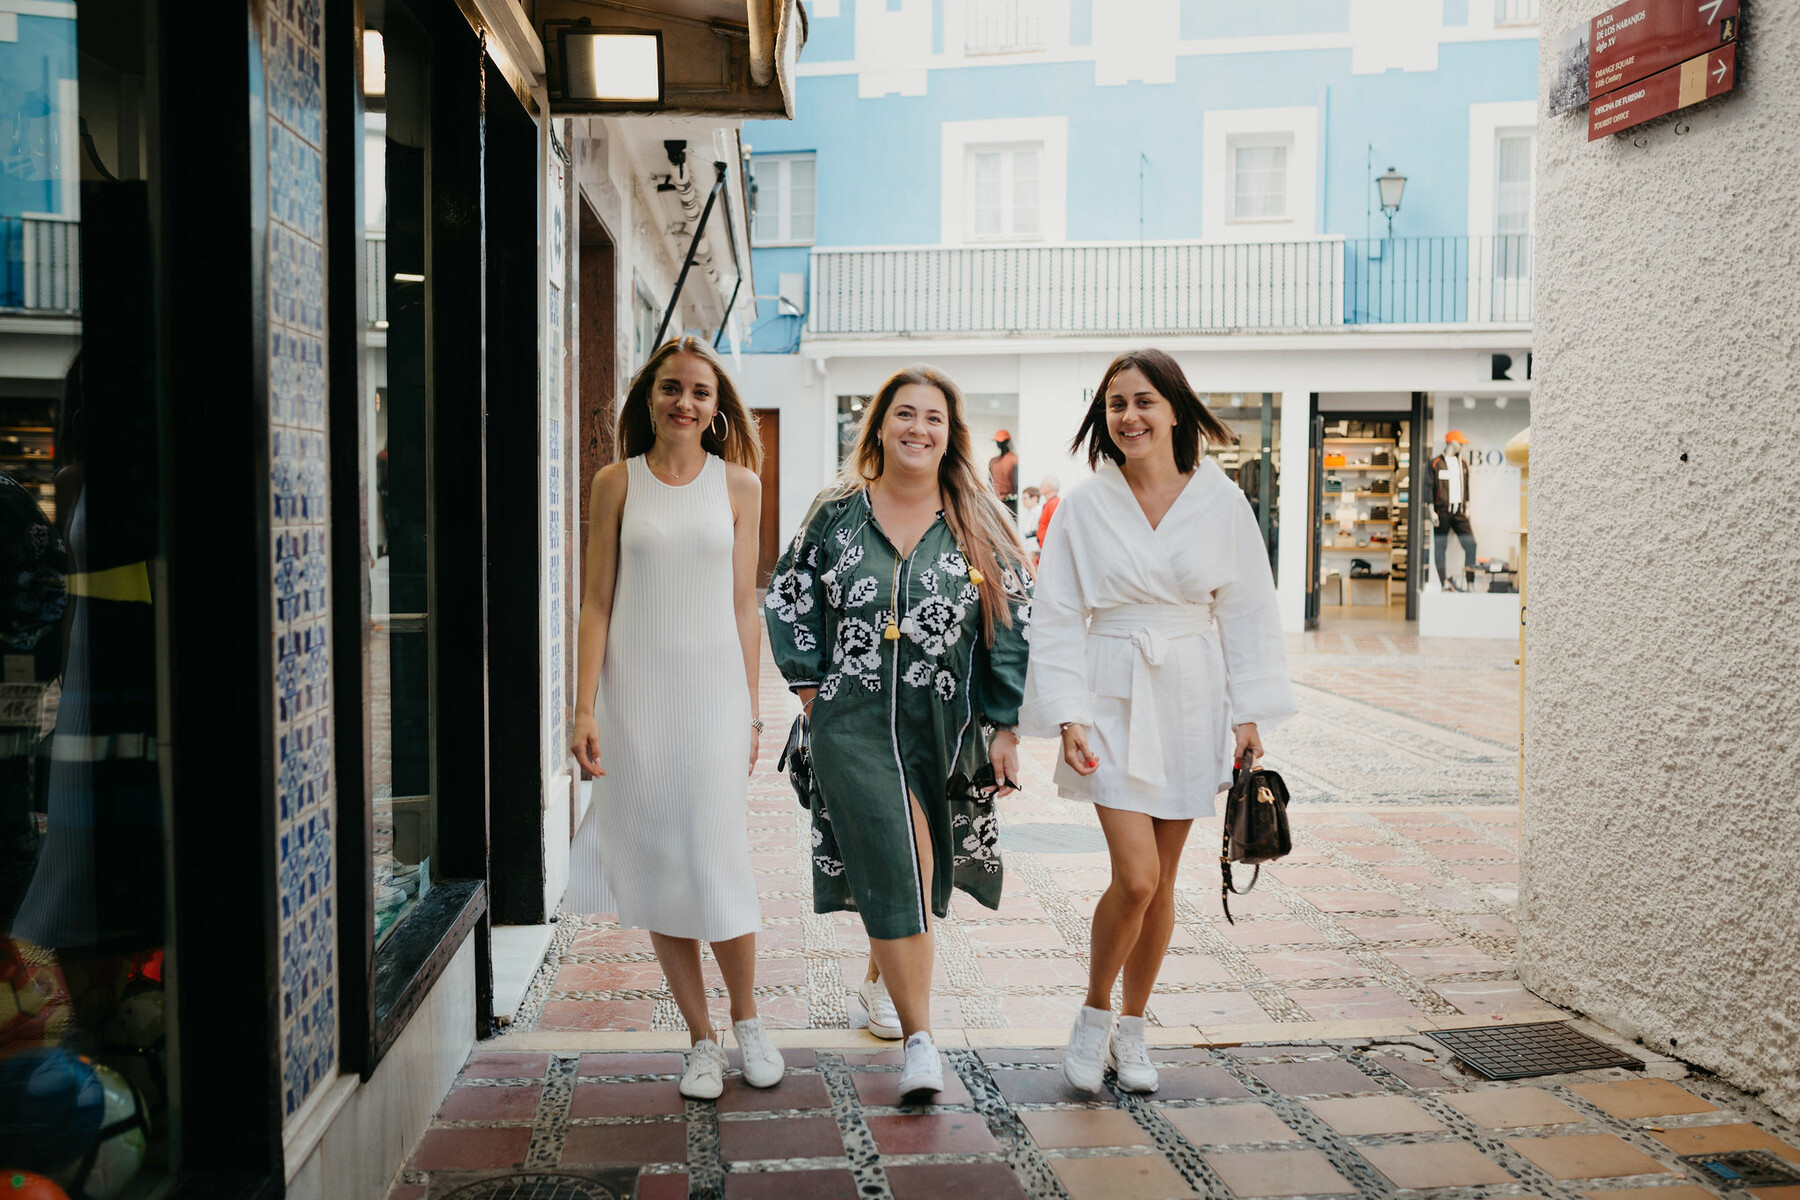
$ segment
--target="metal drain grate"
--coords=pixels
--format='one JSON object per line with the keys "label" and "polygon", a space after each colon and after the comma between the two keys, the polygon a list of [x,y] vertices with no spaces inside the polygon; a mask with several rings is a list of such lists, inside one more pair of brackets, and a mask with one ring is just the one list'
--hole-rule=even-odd
{"label": "metal drain grate", "polygon": [[1680,1156],[1679,1160],[1700,1177],[1709,1180],[1718,1186],[1732,1188],[1758,1188],[1800,1184],[1800,1171],[1792,1164],[1768,1151],[1750,1150]]}
{"label": "metal drain grate", "polygon": [[1003,850],[1014,850],[1037,854],[1068,854],[1105,852],[1107,848],[1104,834],[1100,829],[1077,825],[1044,823],[1002,827],[999,844]]}
{"label": "metal drain grate", "polygon": [[623,1190],[589,1177],[550,1171],[529,1171],[492,1176],[458,1185],[440,1193],[434,1187],[431,1200],[627,1200],[632,1191],[631,1182],[626,1182]]}
{"label": "metal drain grate", "polygon": [[1566,1022],[1488,1026],[1427,1033],[1473,1069],[1489,1079],[1504,1080],[1617,1067],[1642,1070],[1642,1062],[1574,1030]]}

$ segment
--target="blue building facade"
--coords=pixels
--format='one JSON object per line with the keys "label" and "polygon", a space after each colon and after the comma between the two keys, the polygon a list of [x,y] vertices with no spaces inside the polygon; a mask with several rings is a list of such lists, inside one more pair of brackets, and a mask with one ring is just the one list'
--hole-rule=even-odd
{"label": "blue building facade", "polygon": [[[1073,469],[1064,445],[1099,369],[1117,351],[1152,340],[1176,352],[1201,391],[1242,399],[1248,439],[1267,438],[1272,461],[1307,454],[1313,415],[1404,409],[1442,436],[1433,414],[1454,402],[1516,400],[1495,430],[1526,420],[1526,371],[1494,364],[1529,362],[1531,206],[1538,50],[1535,0],[827,0],[808,5],[813,29],[798,71],[798,120],[744,126],[755,180],[753,235],[759,314],[744,340],[746,378],[764,406],[783,410],[782,437],[805,439],[782,459],[820,464],[782,493],[785,514],[837,466],[837,448],[882,374],[903,363],[928,358],[965,382],[979,429],[1013,433],[1026,478]],[[1290,585],[1314,572],[1291,536],[1272,552],[1296,623],[1309,604]],[[1289,487],[1280,498],[1282,528],[1318,525],[1318,500]],[[1509,555],[1516,518],[1497,497],[1481,554]],[[1384,213],[1378,176],[1405,176],[1397,208]],[[1267,392],[1267,433],[1251,416]]]}

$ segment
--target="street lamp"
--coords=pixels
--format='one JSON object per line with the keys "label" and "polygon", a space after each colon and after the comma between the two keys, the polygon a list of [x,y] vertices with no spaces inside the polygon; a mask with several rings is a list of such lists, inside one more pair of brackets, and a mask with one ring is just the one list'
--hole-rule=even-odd
{"label": "street lamp", "polygon": [[1400,208],[1407,178],[1396,171],[1391,165],[1386,173],[1376,179],[1378,188],[1381,208],[1388,221],[1388,235],[1391,240],[1393,234],[1392,225],[1393,218]]}

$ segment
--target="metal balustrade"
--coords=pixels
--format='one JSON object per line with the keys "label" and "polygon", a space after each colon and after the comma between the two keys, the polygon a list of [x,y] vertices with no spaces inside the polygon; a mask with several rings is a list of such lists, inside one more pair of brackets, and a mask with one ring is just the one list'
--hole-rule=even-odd
{"label": "metal balustrade", "polygon": [[1227,244],[1202,243],[813,250],[808,333],[817,336],[978,336],[1088,334],[1169,334],[1242,330],[1319,329],[1363,324],[1524,322],[1530,319],[1530,248],[1527,236],[1321,240]]}
{"label": "metal balustrade", "polygon": [[0,241],[4,247],[4,272],[0,276],[0,308],[38,313],[71,315],[80,311],[80,223],[66,220],[34,218],[0,218]]}

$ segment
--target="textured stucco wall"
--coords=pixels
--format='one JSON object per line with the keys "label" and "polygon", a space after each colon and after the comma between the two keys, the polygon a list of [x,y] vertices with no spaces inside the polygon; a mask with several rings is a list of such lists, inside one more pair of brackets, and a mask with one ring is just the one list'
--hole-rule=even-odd
{"label": "textured stucco wall", "polygon": [[[1800,196],[1800,4],[1747,1],[1736,93],[1589,145],[1582,113],[1540,121],[1527,664],[1526,762],[1519,948],[1521,978],[1535,991],[1756,1092],[1789,1118],[1800,1117],[1800,552]],[[1554,38],[1602,7],[1593,0],[1543,0],[1544,79]]]}

